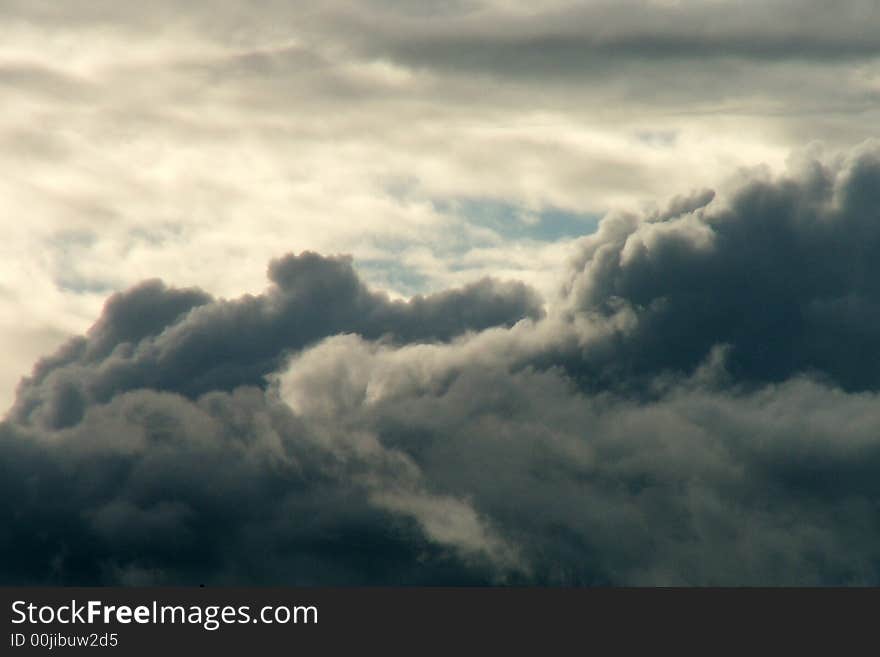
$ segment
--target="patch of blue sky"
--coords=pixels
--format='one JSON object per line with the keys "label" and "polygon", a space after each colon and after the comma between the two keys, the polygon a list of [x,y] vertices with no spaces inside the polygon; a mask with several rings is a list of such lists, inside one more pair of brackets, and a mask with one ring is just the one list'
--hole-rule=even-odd
{"label": "patch of blue sky", "polygon": [[62,230],[47,240],[48,253],[53,263],[53,274],[52,279],[55,285],[59,290],[81,294],[105,294],[111,292],[114,288],[111,282],[90,277],[79,271],[78,263],[87,262],[89,251],[98,243],[98,235],[92,231],[86,231]]}
{"label": "patch of blue sky", "polygon": [[[404,180],[388,186],[387,193],[405,203],[415,201],[428,202],[436,213],[447,216],[452,223],[440,234],[431,233],[420,239],[384,237],[368,240],[366,244],[375,255],[355,258],[355,266],[369,283],[406,296],[433,291],[439,283],[438,274],[443,271],[449,274],[465,272],[479,267],[468,255],[477,250],[505,249],[505,244],[526,243],[538,245],[571,240],[597,231],[601,215],[568,211],[560,208],[529,209],[523,206],[491,198],[435,198],[427,200],[420,195],[416,181]],[[442,265],[423,271],[424,259],[412,255],[419,250],[426,250]]]}
{"label": "patch of blue sky", "polygon": [[430,278],[416,269],[391,258],[370,258],[366,259],[356,259],[355,265],[360,274],[370,283],[383,289],[392,290],[406,296],[410,296],[424,292],[430,285]]}
{"label": "patch of blue sky", "polygon": [[466,199],[433,200],[432,203],[436,211],[457,216],[471,225],[490,230],[503,240],[549,242],[571,239],[596,232],[601,215],[570,212],[557,208],[550,208],[534,211],[499,200],[466,198]]}

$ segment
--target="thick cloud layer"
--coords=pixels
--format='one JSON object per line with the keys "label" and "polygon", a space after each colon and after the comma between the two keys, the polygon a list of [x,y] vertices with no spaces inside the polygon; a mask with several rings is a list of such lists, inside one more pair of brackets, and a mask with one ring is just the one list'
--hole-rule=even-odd
{"label": "thick cloud layer", "polygon": [[[264,393],[257,388],[239,388],[234,394],[210,393],[195,403],[177,395],[143,390],[121,394],[108,404],[90,408],[77,426],[48,435],[8,425],[0,427],[1,511],[5,530],[0,541],[0,575],[6,583],[216,583],[430,583],[443,581],[486,582],[496,577],[497,567],[487,555],[505,559],[509,551],[462,501],[426,493],[414,465],[403,455],[385,449],[361,432],[336,443],[323,439],[281,405],[267,403]],[[456,526],[443,525],[446,514],[456,514]]]}
{"label": "thick cloud layer", "polygon": [[350,338],[334,338],[295,362],[282,380],[282,395],[306,417],[344,435],[354,427],[375,433],[383,445],[412,457],[438,495],[462,495],[518,553],[523,581],[570,585],[619,584],[647,585],[712,584],[864,584],[878,581],[877,469],[880,446],[876,433],[879,399],[875,393],[853,395],[801,377],[749,393],[715,386],[726,374],[717,358],[692,378],[668,381],[659,400],[643,403],[612,395],[582,395],[559,372],[528,369],[512,372],[504,365],[453,358],[445,347],[384,349]]}
{"label": "thick cloud layer", "polygon": [[391,11],[335,11],[338,22],[360,29],[359,38],[379,52],[389,53],[429,66],[462,68],[526,78],[541,72],[559,76],[596,76],[595,60],[614,68],[646,57],[680,62],[700,57],[717,59],[732,58],[764,60],[793,59],[851,59],[880,54],[876,33],[880,19],[880,12],[871,0],[846,0],[834,6],[820,0],[778,0],[774,2],[690,0],[667,2],[647,0],[592,0],[588,2],[564,2],[555,7],[533,3],[522,12],[500,3],[494,9],[470,7],[470,11],[404,15]]}
{"label": "thick cloud layer", "polygon": [[0,519],[9,530],[0,541],[0,571],[6,582],[331,583],[746,584],[869,584],[880,580],[878,501],[880,390],[875,326],[880,295],[873,255],[880,240],[880,148],[870,143],[834,161],[798,163],[786,178],[755,176],[724,198],[702,192],[644,216],[612,214],[583,243],[546,318],[527,287],[486,283],[406,303],[391,301],[361,286],[347,261],[306,254],[271,264],[272,288],[263,296],[218,302],[197,291],[170,290],[152,282],[111,300],[93,331],[39,364],[0,431]]}
{"label": "thick cloud layer", "polygon": [[[853,152],[847,160],[829,166],[814,162],[803,163],[795,176],[776,181],[756,180],[738,189],[726,203],[700,208],[675,208],[676,216],[659,216],[643,222],[622,215],[606,221],[600,233],[587,239],[569,288],[571,312],[617,319],[630,328],[614,333],[615,344],[600,363],[611,380],[631,382],[636,375],[653,376],[665,370],[690,373],[717,343],[728,345],[728,367],[739,382],[779,382],[799,373],[814,373],[850,390],[876,390],[880,382],[880,334],[876,329],[880,315],[880,197],[880,150],[873,144]],[[585,359],[593,364],[604,356],[587,352]]]}
{"label": "thick cloud layer", "polygon": [[59,428],[77,424],[90,404],[104,402],[123,391],[146,388],[180,393],[192,397],[214,390],[231,390],[240,385],[258,385],[282,364],[285,354],[329,335],[349,331],[373,339],[385,337],[400,342],[446,340],[464,332],[513,323],[525,317],[540,317],[543,313],[539,297],[522,283],[499,283],[487,278],[464,288],[402,302],[389,300],[385,294],[370,291],[357,277],[348,258],[325,258],[309,252],[272,261],[269,268],[270,287],[264,295],[231,300],[213,300],[201,291],[168,289],[161,281],[150,281],[108,299],[103,315],[86,336],[73,339],[56,354],[38,363],[32,376],[22,382],[11,416],[15,421]]}

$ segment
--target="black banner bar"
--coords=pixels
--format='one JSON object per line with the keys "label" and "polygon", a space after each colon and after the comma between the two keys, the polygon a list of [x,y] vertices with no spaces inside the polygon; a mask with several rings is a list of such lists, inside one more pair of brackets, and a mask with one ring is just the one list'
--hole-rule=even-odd
{"label": "black banner bar", "polygon": [[783,648],[802,643],[837,651],[872,636],[880,593],[875,589],[638,589],[425,588],[0,588],[5,632],[0,654],[96,654],[119,655],[195,654],[281,654],[305,650],[334,655],[344,650],[381,650],[383,654],[420,654],[429,648],[468,652],[476,639],[499,650],[531,650],[544,654],[597,650],[600,645],[623,649],[665,649],[686,647],[751,649],[775,644]]}

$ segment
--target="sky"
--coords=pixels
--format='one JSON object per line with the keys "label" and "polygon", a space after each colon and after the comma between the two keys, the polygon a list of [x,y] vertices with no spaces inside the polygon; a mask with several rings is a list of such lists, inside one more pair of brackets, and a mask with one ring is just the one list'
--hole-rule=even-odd
{"label": "sky", "polygon": [[5,353],[0,373],[0,518],[11,530],[0,541],[0,576],[5,583],[575,584],[876,584],[880,578],[878,395],[880,391],[880,264],[880,7],[875,0],[532,0],[153,2],[0,0],[0,341]]}

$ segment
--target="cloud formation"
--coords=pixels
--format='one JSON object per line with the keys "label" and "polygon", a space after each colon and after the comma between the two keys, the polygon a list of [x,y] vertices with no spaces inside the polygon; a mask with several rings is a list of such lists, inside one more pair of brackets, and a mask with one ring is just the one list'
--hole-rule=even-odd
{"label": "cloud formation", "polygon": [[179,393],[193,398],[213,390],[228,391],[243,385],[260,385],[266,376],[280,367],[286,354],[327,336],[344,332],[357,333],[369,339],[387,338],[399,342],[447,340],[466,331],[514,323],[525,317],[538,318],[544,313],[538,295],[522,283],[501,283],[487,278],[462,288],[404,301],[391,301],[385,293],[371,291],[355,274],[349,257],[325,257],[306,251],[270,262],[268,274],[272,284],[265,294],[232,300],[215,300],[202,291],[169,289],[159,280],[148,281],[108,299],[101,317],[86,336],[72,339],[55,354],[37,364],[32,376],[22,382],[11,416],[15,421],[57,429],[77,424],[90,404],[106,402],[122,391],[146,388]]}
{"label": "cloud formation", "polygon": [[642,215],[611,213],[580,245],[561,281],[561,296],[544,316],[536,294],[523,285],[485,282],[407,302],[395,302],[363,285],[347,260],[306,253],[273,261],[265,294],[228,301],[150,281],[111,299],[92,330],[39,363],[0,430],[0,519],[9,530],[0,541],[0,571],[5,582],[384,584],[871,584],[880,580],[877,472],[880,456],[876,319],[880,297],[873,255],[880,239],[880,147],[870,142],[835,159],[796,162],[784,177],[754,174],[728,195],[699,192]]}
{"label": "cloud formation", "polygon": [[[259,264],[278,255],[280,243],[324,253],[352,253],[370,283],[399,296],[426,294],[488,275],[525,280],[547,293],[558,261],[571,247],[570,233],[554,230],[553,212],[586,217],[629,208],[696,186],[717,189],[740,167],[763,161],[778,171],[805,139],[822,141],[829,149],[848,148],[874,134],[880,119],[876,1],[583,0],[414,2],[329,0],[319,4],[291,0],[116,3],[99,0],[42,1],[0,0],[0,101],[0,215],[7,218],[0,250],[0,342],[11,347],[0,373],[0,409],[10,407],[15,383],[36,359],[90,326],[107,296],[160,273],[169,285],[201,288],[218,298],[258,293],[263,283]],[[485,225],[483,207],[509,207],[534,221],[507,230]]]}
{"label": "cloud formation", "polygon": [[[613,378],[655,375],[663,371],[691,372],[716,344],[727,346],[728,366],[737,382],[780,382],[803,372],[824,377],[847,390],[876,390],[880,382],[880,363],[865,355],[880,351],[880,337],[874,329],[880,316],[880,272],[874,255],[880,247],[880,159],[876,142],[853,151],[846,159],[828,165],[814,160],[799,163],[794,174],[774,181],[757,179],[739,188],[725,203],[703,207],[675,207],[678,216],[659,215],[643,222],[630,215],[608,219],[597,234],[586,239],[569,286],[570,312],[629,323],[632,329],[620,333],[604,367],[614,368]],[[690,206],[697,206],[711,198],[705,195]]]}

